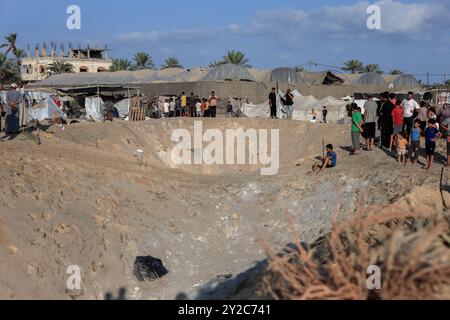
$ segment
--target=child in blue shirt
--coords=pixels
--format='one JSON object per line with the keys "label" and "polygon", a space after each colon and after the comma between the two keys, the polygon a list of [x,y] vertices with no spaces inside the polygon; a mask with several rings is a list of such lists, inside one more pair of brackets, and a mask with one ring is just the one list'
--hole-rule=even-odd
{"label": "child in blue shirt", "polygon": [[335,152],[333,150],[333,145],[329,144],[325,147],[327,152],[325,157],[321,159],[321,162],[313,165],[313,173],[317,173],[318,174],[324,168],[332,168],[336,167],[337,161],[337,156]]}
{"label": "child in blue shirt", "polygon": [[[419,156],[418,152],[420,148],[420,138],[422,130],[421,130],[420,126],[420,122],[421,121],[417,120],[414,122],[414,126],[411,132],[409,138],[409,149],[408,156],[412,164],[414,164],[417,160],[418,162],[418,156]],[[414,158],[413,156],[414,153]]]}
{"label": "child in blue shirt", "polygon": [[431,119],[428,122],[428,126],[426,130],[425,131],[425,141],[427,161],[427,165],[426,170],[430,169],[434,160],[434,156],[436,145],[436,139],[441,136],[441,134],[435,125],[437,120]]}

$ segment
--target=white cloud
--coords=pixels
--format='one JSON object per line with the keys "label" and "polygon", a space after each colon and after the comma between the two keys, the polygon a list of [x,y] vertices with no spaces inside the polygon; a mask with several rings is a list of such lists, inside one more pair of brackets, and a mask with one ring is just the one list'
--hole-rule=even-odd
{"label": "white cloud", "polygon": [[[439,2],[429,3],[404,3],[400,1],[388,0],[374,2],[362,1],[352,5],[332,6],[324,6],[318,9],[304,11],[291,8],[263,11],[259,11],[252,20],[246,32],[253,34],[268,34],[278,39],[284,44],[295,47],[302,44],[303,40],[308,38],[313,39],[318,35],[325,38],[351,39],[360,38],[368,38],[381,36],[411,38],[429,37],[450,27],[450,10]],[[378,5],[381,9],[382,30],[367,30],[366,22],[369,15],[365,12],[372,3]]]}
{"label": "white cloud", "polygon": [[228,26],[228,30],[232,33],[240,33],[241,30],[241,26],[236,24],[231,24]]}

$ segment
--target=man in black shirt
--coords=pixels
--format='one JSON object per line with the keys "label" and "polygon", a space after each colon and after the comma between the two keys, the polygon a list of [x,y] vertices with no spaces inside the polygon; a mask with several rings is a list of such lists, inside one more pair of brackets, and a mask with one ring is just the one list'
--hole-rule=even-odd
{"label": "man in black shirt", "polygon": [[269,102],[271,113],[271,118],[277,118],[277,104],[276,102],[277,98],[276,93],[276,89],[274,88],[272,88],[272,90],[270,94],[269,95]]}
{"label": "man in black shirt", "polygon": [[381,147],[389,148],[390,146],[391,137],[393,133],[393,127],[392,110],[394,109],[394,105],[392,103],[389,98],[389,94],[390,93],[386,92],[381,94],[381,98],[382,104],[379,110],[379,116],[381,136]]}
{"label": "man in black shirt", "polygon": [[328,113],[327,108],[328,107],[324,106],[322,112],[322,117],[323,123],[325,123],[326,125],[327,121],[327,115]]}

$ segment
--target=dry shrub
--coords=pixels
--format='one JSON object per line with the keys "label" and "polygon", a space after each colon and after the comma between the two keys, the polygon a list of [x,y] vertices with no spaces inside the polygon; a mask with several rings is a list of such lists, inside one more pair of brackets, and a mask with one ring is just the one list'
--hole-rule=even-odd
{"label": "dry shrub", "polygon": [[[359,213],[347,220],[339,223],[335,213],[331,233],[307,248],[302,243],[291,216],[289,214],[289,223],[295,238],[295,248],[288,254],[283,256],[276,253],[263,243],[269,257],[269,272],[264,278],[262,295],[270,295],[276,299],[352,299],[356,300],[377,299],[450,299],[450,246],[449,225],[444,214],[430,211],[419,211],[394,205],[383,209],[374,207],[364,209],[358,208]],[[373,264],[381,269],[381,290],[370,290],[367,285],[368,277],[367,268]]]}

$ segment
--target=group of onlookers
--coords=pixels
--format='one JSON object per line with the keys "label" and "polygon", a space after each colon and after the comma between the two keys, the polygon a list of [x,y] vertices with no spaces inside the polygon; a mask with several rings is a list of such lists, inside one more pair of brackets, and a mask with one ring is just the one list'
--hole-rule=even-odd
{"label": "group of onlookers", "polygon": [[423,168],[430,169],[434,160],[437,139],[447,136],[447,149],[448,163],[450,163],[450,136],[449,132],[450,120],[450,107],[445,103],[438,113],[435,108],[425,101],[418,103],[414,98],[414,94],[410,91],[404,100],[398,99],[396,94],[385,92],[380,95],[380,103],[375,102],[372,95],[367,95],[367,101],[364,106],[364,113],[356,104],[352,104],[352,124],[351,133],[354,156],[360,153],[360,135],[364,137],[367,151],[373,151],[377,128],[380,133],[379,146],[390,152],[396,151],[398,161],[406,165],[408,160],[412,163],[417,162],[421,145],[421,138],[425,139],[425,151],[427,163]]}
{"label": "group of onlookers", "polygon": [[[213,91],[208,98],[201,98],[193,93],[189,97],[183,92],[177,98],[168,98],[162,103],[157,102],[154,106],[163,118],[182,117],[210,117],[215,118],[217,115],[217,110],[218,104],[221,100]],[[233,112],[233,108],[229,100],[227,107],[227,116],[232,116]]]}

